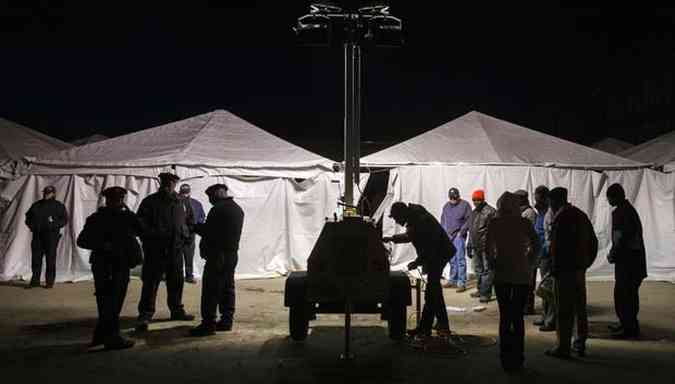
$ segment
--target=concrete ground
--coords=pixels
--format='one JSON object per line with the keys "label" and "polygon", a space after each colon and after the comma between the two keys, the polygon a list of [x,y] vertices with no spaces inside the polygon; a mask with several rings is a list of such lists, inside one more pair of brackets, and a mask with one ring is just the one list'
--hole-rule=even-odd
{"label": "concrete ground", "polygon": [[[675,284],[648,281],[641,289],[641,319],[643,338],[638,341],[608,340],[607,323],[614,320],[611,283],[589,283],[588,297],[591,332],[597,338],[589,339],[587,358],[562,361],[544,356],[544,351],[554,344],[555,333],[540,333],[532,324],[535,316],[526,318],[526,371],[515,375],[506,375],[499,365],[496,342],[498,315],[496,302],[488,303],[486,311],[472,312],[471,307],[477,304],[468,294],[445,289],[446,305],[469,309],[465,312],[450,311],[451,329],[462,336],[454,341],[464,352],[432,345],[427,351],[387,339],[385,322],[373,315],[355,315],[353,334],[354,361],[346,363],[337,359],[343,347],[342,315],[321,315],[312,324],[311,333],[305,343],[292,342],[288,336],[288,311],[283,306],[284,279],[241,281],[237,283],[238,308],[234,331],[207,338],[197,339],[187,337],[188,329],[198,322],[170,322],[165,304],[165,290],[161,288],[156,319],[144,336],[132,336],[138,342],[134,348],[123,351],[88,352],[87,348],[95,323],[96,314],[92,283],[59,284],[52,290],[39,289],[27,290],[11,284],[0,286],[0,371],[3,382],[40,383],[56,382],[91,383],[199,383],[203,382],[282,383],[342,383],[453,382],[488,383],[638,383],[642,382],[675,383]],[[122,316],[124,333],[132,331],[141,286],[139,281],[132,280]],[[200,284],[186,285],[184,301],[188,310],[198,315]],[[409,326],[414,326],[414,316],[410,316]]]}

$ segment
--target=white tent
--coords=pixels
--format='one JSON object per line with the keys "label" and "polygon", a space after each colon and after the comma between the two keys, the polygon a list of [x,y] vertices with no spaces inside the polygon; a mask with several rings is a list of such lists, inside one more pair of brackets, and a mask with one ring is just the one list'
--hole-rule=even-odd
{"label": "white tent", "polygon": [[15,201],[1,227],[9,239],[4,257],[0,263],[0,279],[7,280],[18,276],[27,277],[30,273],[30,234],[22,222],[24,213],[39,196],[40,189],[49,184],[57,186],[57,198],[65,203],[72,219],[65,229],[58,251],[57,281],[72,281],[90,278],[87,252],[74,246],[74,242],[86,219],[100,204],[100,191],[108,186],[119,185],[129,189],[127,203],[134,211],[142,199],[159,187],[156,177],[162,171],[173,171],[192,187],[192,196],[202,202],[206,211],[211,208],[203,191],[211,184],[225,182],[246,214],[237,272],[239,277],[262,277],[305,268],[306,260],[326,218],[331,217],[337,206],[339,187],[332,169],[332,161],[289,143],[225,111],[216,111],[184,120],[45,156],[32,159],[31,174],[12,183],[5,191],[5,196]]}
{"label": "white tent", "polygon": [[71,142],[72,144],[76,146],[80,146],[94,143],[106,140],[110,137],[103,135],[99,134],[95,134],[89,136],[78,139]]}
{"label": "white tent", "polygon": [[0,179],[10,179],[16,177],[25,171],[24,157],[39,155],[71,148],[72,145],[10,121],[0,118]]}
{"label": "white tent", "polygon": [[591,145],[591,149],[592,148],[613,154],[618,154],[634,146],[627,142],[611,137],[607,137],[598,141]]}
{"label": "white tent", "polygon": [[663,135],[641,144],[626,150],[620,153],[621,156],[642,162],[651,164],[656,167],[663,167],[663,172],[671,172],[675,171],[675,131]]}
{"label": "white tent", "polygon": [[[613,182],[621,182],[640,213],[645,227],[650,278],[675,280],[675,256],[672,249],[675,244],[675,211],[673,202],[674,178],[646,169],[646,165],[573,143],[475,112],[471,112],[455,120],[392,147],[363,158],[362,165],[369,167],[392,167],[385,204],[390,205],[395,201],[420,203],[438,217],[447,198],[447,190],[451,187],[458,187],[465,198],[475,189],[484,189],[488,202],[494,206],[498,197],[506,190],[526,189],[531,195],[538,185],[563,186],[569,190],[571,202],[585,211],[593,222],[600,241],[600,254],[589,273],[595,278],[608,279],[612,277],[612,268],[604,259],[611,243],[609,238],[611,211],[605,197],[606,187]],[[393,264],[402,269],[414,256],[412,246],[404,245],[394,247]],[[401,231],[385,213],[384,232],[390,234]],[[388,212],[388,207],[380,210]]]}

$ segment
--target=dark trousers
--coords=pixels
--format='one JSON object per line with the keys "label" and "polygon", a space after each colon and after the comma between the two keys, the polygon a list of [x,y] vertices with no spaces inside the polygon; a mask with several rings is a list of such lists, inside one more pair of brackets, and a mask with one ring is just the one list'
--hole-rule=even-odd
{"label": "dark trousers", "polygon": [[150,320],[153,316],[155,312],[155,305],[158,288],[164,274],[167,291],[167,304],[172,314],[177,313],[182,313],[184,309],[182,302],[183,288],[184,284],[183,261],[178,251],[165,247],[148,249],[145,253],[146,257],[142,269],[142,279],[143,283],[140,301],[138,307],[139,313],[139,317],[145,320]]}
{"label": "dark trousers", "polygon": [[500,359],[504,369],[515,369],[523,365],[524,359],[524,337],[525,333],[524,328],[523,310],[527,299],[529,285],[525,284],[508,284],[496,283],[495,288],[500,314],[499,336],[500,348]]}
{"label": "dark trousers", "polygon": [[43,256],[46,260],[46,281],[47,285],[53,285],[55,281],[56,269],[56,262],[57,248],[61,233],[52,231],[43,231],[41,232],[33,233],[33,236],[31,244],[32,258],[32,276],[31,283],[35,284],[39,284],[42,271],[42,262]]}
{"label": "dark trousers", "polygon": [[527,298],[524,309],[526,313],[534,313],[535,303],[535,293],[537,273],[537,266],[535,266],[532,272],[529,287],[528,285]]}
{"label": "dark trousers", "polygon": [[569,354],[571,347],[571,343],[573,331],[576,326],[575,344],[584,344],[588,335],[588,324],[586,302],[586,287],[585,270],[580,271],[562,272],[556,275],[555,284],[555,293],[557,304],[558,314],[557,329],[558,348],[560,352]]}
{"label": "dark trousers", "polygon": [[440,281],[442,269],[437,270],[429,272],[427,276],[427,282],[424,295],[424,304],[419,325],[418,333],[424,335],[430,335],[435,317],[439,329],[449,330],[449,323],[446,308]]}
{"label": "dark trousers", "polygon": [[[543,309],[542,317],[543,325],[546,327],[551,327],[556,325],[556,308],[555,303],[550,301],[546,299],[542,299]],[[540,261],[539,268],[543,277],[552,272],[552,262],[551,258],[542,258]]]}
{"label": "dark trousers", "polygon": [[211,261],[207,261],[204,269],[202,282],[201,313],[203,322],[208,324],[215,323],[217,316],[217,310],[220,309],[221,321],[226,324],[232,325],[235,308],[235,281],[234,277],[237,260],[237,255],[232,256],[228,256],[223,265],[217,265],[218,263]]}
{"label": "dark trousers", "polygon": [[94,341],[107,342],[114,341],[119,337],[120,325],[119,317],[126,296],[130,271],[128,267],[110,265],[103,262],[95,262],[92,266],[92,271],[94,276],[95,292],[98,314],[98,319],[94,335]]}
{"label": "dark trousers", "polygon": [[481,298],[485,298],[489,299],[492,295],[494,275],[494,268],[488,261],[486,252],[474,248],[473,252],[472,260],[474,264],[474,269],[477,279],[477,288]]}
{"label": "dark trousers", "polygon": [[181,249],[182,257],[184,261],[185,269],[185,278],[194,278],[193,265],[194,256],[195,250],[195,237],[194,235],[190,237],[189,242],[184,245]]}
{"label": "dark trousers", "polygon": [[639,335],[639,324],[638,320],[639,306],[639,289],[643,280],[626,274],[616,273],[615,277],[614,296],[615,310],[620,322],[624,329],[624,333],[636,336]]}

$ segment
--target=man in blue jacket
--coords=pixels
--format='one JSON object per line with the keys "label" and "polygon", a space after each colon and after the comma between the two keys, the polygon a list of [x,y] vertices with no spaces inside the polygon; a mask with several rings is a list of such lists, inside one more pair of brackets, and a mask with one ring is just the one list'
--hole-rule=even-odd
{"label": "man in blue jacket", "polygon": [[444,287],[457,287],[457,292],[462,292],[466,291],[466,270],[465,245],[469,228],[470,218],[472,211],[470,204],[466,201],[461,199],[459,190],[453,187],[449,189],[448,196],[449,200],[443,208],[440,223],[456,250],[455,257],[451,259],[450,268],[450,274],[448,282]]}

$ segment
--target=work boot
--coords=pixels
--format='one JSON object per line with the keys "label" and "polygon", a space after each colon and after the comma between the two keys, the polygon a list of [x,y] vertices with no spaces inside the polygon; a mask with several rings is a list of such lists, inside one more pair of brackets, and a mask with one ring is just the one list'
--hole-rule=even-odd
{"label": "work boot", "polygon": [[614,323],[607,326],[610,331],[614,333],[618,333],[622,331],[623,331],[623,325],[620,323]]}
{"label": "work boot", "polygon": [[143,315],[140,315],[137,320],[138,322],[137,326],[135,327],[135,331],[138,332],[144,332],[148,331],[149,325],[150,321],[151,323],[151,318],[148,317]]}
{"label": "work boot", "polygon": [[474,293],[473,291],[470,295],[471,298],[479,298],[480,296],[480,292],[476,291]]}
{"label": "work boot", "polygon": [[538,319],[540,320],[535,320],[533,323],[534,326],[538,326],[540,327],[544,325],[544,320],[542,319]]}
{"label": "work boot", "polygon": [[466,291],[468,289],[464,286],[458,286],[458,288],[456,290],[457,293],[461,293]]}
{"label": "work boot", "polygon": [[445,288],[453,288],[457,287],[456,283],[448,281],[449,282],[442,283],[442,287]]}
{"label": "work boot", "polygon": [[109,341],[105,342],[105,350],[118,350],[127,349],[133,347],[136,343],[132,340],[126,339],[118,335]]}
{"label": "work boot", "polygon": [[216,334],[216,324],[212,323],[207,323],[203,322],[190,330],[190,336],[195,337],[200,337],[211,336]]}
{"label": "work boot", "polygon": [[584,357],[585,355],[585,349],[586,349],[585,345],[585,341],[577,340],[575,340],[572,344],[571,348],[573,352],[574,352],[580,357]]}
{"label": "work boot", "polygon": [[489,297],[487,297],[483,296],[485,297],[480,297],[479,302],[482,303],[486,303],[490,302],[491,298]]}
{"label": "work boot", "polygon": [[195,319],[195,316],[188,313],[184,311],[178,311],[180,312],[175,312],[171,314],[170,320],[175,321],[191,321]]}
{"label": "work boot", "polygon": [[54,287],[54,283],[53,282],[51,283],[47,283],[44,288],[47,289],[52,289]]}

